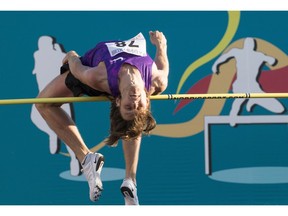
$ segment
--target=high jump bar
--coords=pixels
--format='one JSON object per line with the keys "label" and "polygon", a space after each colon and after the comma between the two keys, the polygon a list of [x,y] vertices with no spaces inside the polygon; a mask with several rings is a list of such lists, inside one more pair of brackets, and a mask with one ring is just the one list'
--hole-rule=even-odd
{"label": "high jump bar", "polygon": [[[253,98],[288,98],[288,93],[213,93],[211,94],[166,94],[151,96],[150,97],[151,100],[182,100],[203,99],[220,99]],[[31,104],[52,103],[61,103],[84,102],[93,102],[110,101],[109,97],[103,96],[89,97],[85,96],[83,97],[66,97],[44,98],[35,98],[13,99],[0,99],[0,105],[24,104]]]}

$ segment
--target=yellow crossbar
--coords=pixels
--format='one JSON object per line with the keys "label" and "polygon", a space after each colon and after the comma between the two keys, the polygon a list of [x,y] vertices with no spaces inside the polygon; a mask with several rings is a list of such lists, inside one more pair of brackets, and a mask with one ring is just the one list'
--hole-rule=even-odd
{"label": "yellow crossbar", "polygon": [[[181,100],[202,99],[222,99],[245,98],[288,98],[288,93],[216,93],[214,94],[166,94],[151,96],[150,97],[151,100]],[[23,104],[28,104],[51,103],[61,103],[84,102],[94,102],[109,101],[108,97],[102,96],[95,97],[68,97],[46,98],[35,98],[13,99],[0,99],[0,105]]]}

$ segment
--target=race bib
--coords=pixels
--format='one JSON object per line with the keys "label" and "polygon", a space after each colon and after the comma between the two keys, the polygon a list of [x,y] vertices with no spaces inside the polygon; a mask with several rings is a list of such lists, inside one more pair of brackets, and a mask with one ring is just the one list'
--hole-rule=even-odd
{"label": "race bib", "polygon": [[131,39],[125,41],[121,41],[109,43],[106,43],[108,49],[111,56],[112,57],[118,54],[123,52],[133,54],[139,56],[146,56],[146,41],[142,33],[139,33],[139,34]]}

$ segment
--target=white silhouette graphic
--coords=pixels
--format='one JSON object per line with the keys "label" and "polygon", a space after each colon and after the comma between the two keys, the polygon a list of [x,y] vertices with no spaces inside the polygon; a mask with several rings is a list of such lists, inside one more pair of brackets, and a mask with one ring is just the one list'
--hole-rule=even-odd
{"label": "white silhouette graphic", "polygon": [[[36,78],[39,92],[44,89],[45,86],[60,73],[60,68],[62,64],[62,59],[64,58],[65,54],[59,44],[55,43],[53,38],[49,36],[41,36],[38,41],[38,50],[34,54],[34,69],[32,74],[36,75]],[[51,130],[37,110],[36,111],[35,105],[32,105],[31,115],[31,119],[34,124],[42,131],[46,133],[49,137],[49,146],[51,154],[55,154],[59,152],[61,142],[58,138],[54,131]],[[76,176],[81,175],[81,170],[79,162],[76,157],[72,150],[66,145],[65,145],[71,157],[70,166],[70,171],[71,175]],[[73,115],[72,104],[63,104],[63,107],[67,114],[71,116]]]}
{"label": "white silhouette graphic", "polygon": [[[260,52],[255,51],[256,45],[256,41],[252,38],[245,38],[243,49],[234,48],[220,56],[213,65],[212,70],[215,73],[219,73],[218,68],[222,63],[226,62],[232,58],[235,58],[236,62],[237,75],[232,87],[233,93],[264,93],[257,79],[260,74],[262,66],[266,63],[270,65],[274,65],[278,62],[275,58],[266,55]],[[285,109],[281,103],[277,99],[273,98],[254,98],[248,99],[244,98],[240,98],[234,100],[230,113],[231,120],[230,125],[235,127],[236,123],[235,119],[239,113],[242,106],[245,101],[248,100],[246,108],[249,113],[254,105],[258,105],[272,112],[277,113],[282,113]]]}
{"label": "white silhouette graphic", "polygon": [[[288,115],[250,115],[244,116],[238,115],[244,102],[247,102],[246,107],[247,111],[250,112],[253,106],[258,105],[274,113],[282,113],[285,111],[285,107],[275,98],[238,98],[233,101],[229,116],[205,116],[204,121],[204,134],[205,156],[205,173],[210,176],[212,172],[212,161],[211,159],[212,151],[210,139],[211,139],[210,128],[211,125],[220,124],[229,124],[233,127],[237,124],[288,124]],[[273,66],[277,63],[276,59],[263,53],[256,51],[256,41],[252,38],[245,38],[243,49],[233,48],[229,51],[221,55],[212,66],[212,71],[217,74],[219,66],[233,58],[236,60],[236,78],[232,86],[232,91],[236,93],[265,93],[258,82],[258,76],[260,75],[262,67],[266,63]]]}

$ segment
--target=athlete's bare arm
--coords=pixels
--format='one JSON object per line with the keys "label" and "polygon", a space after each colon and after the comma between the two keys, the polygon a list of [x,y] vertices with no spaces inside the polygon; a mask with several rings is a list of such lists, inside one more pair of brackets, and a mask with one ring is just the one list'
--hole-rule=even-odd
{"label": "athlete's bare arm", "polygon": [[156,31],[151,31],[149,32],[150,36],[150,42],[156,46],[156,54],[154,60],[155,64],[154,62],[152,69],[152,79],[151,94],[155,95],[161,93],[167,88],[168,82],[169,66],[169,62],[167,52],[167,41],[165,36],[162,32]]}
{"label": "athlete's bare arm", "polygon": [[63,64],[64,64],[68,63],[71,72],[78,80],[94,89],[105,92],[109,93],[110,91],[109,86],[108,88],[107,73],[106,67],[104,62],[100,62],[96,67],[91,67],[83,65],[80,59],[79,60],[79,55],[74,51],[69,51],[66,55],[63,60]]}

